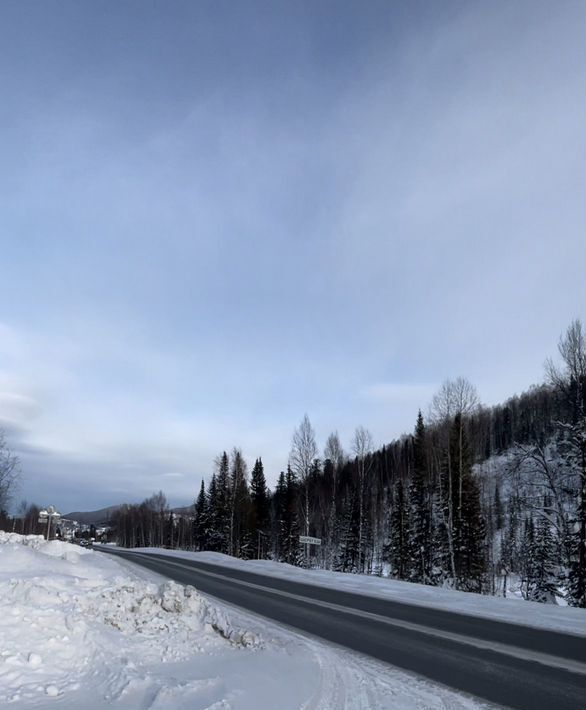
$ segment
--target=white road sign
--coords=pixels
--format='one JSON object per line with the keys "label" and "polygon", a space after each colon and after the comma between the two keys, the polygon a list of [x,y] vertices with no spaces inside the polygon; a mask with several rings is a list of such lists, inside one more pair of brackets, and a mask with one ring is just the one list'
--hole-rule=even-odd
{"label": "white road sign", "polygon": [[320,538],[313,537],[307,536],[301,536],[303,535],[299,536],[299,542],[303,544],[320,545],[321,545],[322,541]]}

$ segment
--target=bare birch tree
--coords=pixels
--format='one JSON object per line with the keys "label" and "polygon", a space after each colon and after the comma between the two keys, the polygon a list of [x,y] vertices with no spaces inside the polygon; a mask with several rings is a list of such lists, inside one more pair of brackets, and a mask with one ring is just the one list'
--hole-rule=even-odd
{"label": "bare birch tree", "polygon": [[[446,480],[449,489],[444,494],[448,502],[448,518],[443,521],[446,527],[451,569],[451,573],[455,578],[455,560],[453,539],[454,521],[454,500],[457,500],[456,515],[460,518],[462,509],[463,471],[462,468],[463,460],[462,456],[464,417],[473,413],[478,406],[479,400],[476,388],[465,378],[459,377],[454,380],[446,380],[433,398],[430,409],[430,419],[438,425],[444,425],[447,473]],[[457,415],[460,415],[459,438],[459,452],[458,489],[457,496],[454,495],[453,486],[453,475],[450,448],[447,441],[449,426]]]}
{"label": "bare birch tree", "polygon": [[436,423],[440,423],[448,420],[452,420],[458,413],[464,417],[472,413],[477,407],[479,403],[479,399],[477,391],[473,384],[469,382],[466,378],[459,377],[454,380],[447,380],[443,382],[439,390],[433,397],[430,409],[430,419]]}
{"label": "bare birch tree", "polygon": [[328,565],[331,570],[335,558],[334,537],[336,528],[337,496],[337,481],[339,470],[342,466],[345,460],[345,456],[341,442],[337,431],[331,433],[328,437],[324,451],[324,460],[330,460],[332,467],[332,484],[330,506],[328,518]]}
{"label": "bare birch tree", "polygon": [[6,510],[18,484],[20,470],[19,469],[19,459],[9,449],[2,431],[0,429],[0,510]]}
{"label": "bare birch tree", "polygon": [[[318,455],[318,450],[315,437],[315,433],[307,414],[305,414],[298,428],[294,431],[290,456],[290,466],[297,476],[304,491],[303,516],[305,536],[309,536],[310,526],[309,480],[313,465]],[[306,562],[309,558],[308,551],[306,544]]]}
{"label": "bare birch tree", "polygon": [[364,528],[364,492],[366,476],[370,465],[369,454],[371,454],[373,446],[372,437],[368,430],[361,426],[355,430],[352,448],[356,458],[356,465],[358,474],[359,512],[358,547],[358,571],[363,572],[362,566],[363,562]]}
{"label": "bare birch tree", "polygon": [[575,532],[570,539],[570,563],[568,591],[568,599],[572,605],[586,608],[586,340],[580,320],[575,319],[570,325],[559,341],[558,348],[563,364],[560,368],[550,360],[546,362],[546,371],[550,382],[563,397],[569,407],[569,417],[564,421],[557,422],[559,431],[558,449],[570,478],[574,481],[575,508],[573,518]]}

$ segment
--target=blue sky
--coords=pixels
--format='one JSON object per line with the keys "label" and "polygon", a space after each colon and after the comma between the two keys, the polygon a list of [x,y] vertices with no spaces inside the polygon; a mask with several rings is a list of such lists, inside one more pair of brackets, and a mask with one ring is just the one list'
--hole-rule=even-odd
{"label": "blue sky", "polygon": [[443,379],[463,375],[475,383],[485,404],[495,403],[543,379],[543,363],[572,317],[586,318],[586,135],[586,6],[581,2],[55,2],[3,2],[0,13],[0,426],[22,461],[23,483],[18,496],[67,509],[91,509],[126,500],[139,500],[162,487],[173,503],[189,503],[220,450],[240,445],[249,461],[262,454],[271,484],[286,463],[293,429],[307,411],[322,447],[328,432],[337,429],[347,447],[356,425],[370,428],[377,446],[412,428],[418,407],[424,408]]}

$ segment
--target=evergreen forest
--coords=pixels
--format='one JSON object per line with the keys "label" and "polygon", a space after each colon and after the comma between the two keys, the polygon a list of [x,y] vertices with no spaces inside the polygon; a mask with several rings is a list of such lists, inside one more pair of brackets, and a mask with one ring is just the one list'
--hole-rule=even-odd
{"label": "evergreen forest", "polygon": [[[171,512],[162,491],[138,505],[120,506],[112,520],[114,540],[126,547],[156,546],[218,552],[244,559],[266,559],[348,573],[374,575],[480,593],[505,595],[511,588],[528,600],[586,606],[586,343],[581,321],[575,320],[558,342],[559,357],[546,363],[544,382],[495,407],[481,405],[475,387],[464,378],[445,381],[424,414],[415,412],[412,432],[375,450],[369,430],[360,426],[346,449],[334,430],[320,451],[310,419],[306,414],[294,432],[288,464],[278,477],[274,490],[268,490],[262,459],[257,457],[250,470],[239,448],[220,453],[206,486],[203,480],[189,515]],[[300,543],[302,534],[322,539],[319,546]]]}

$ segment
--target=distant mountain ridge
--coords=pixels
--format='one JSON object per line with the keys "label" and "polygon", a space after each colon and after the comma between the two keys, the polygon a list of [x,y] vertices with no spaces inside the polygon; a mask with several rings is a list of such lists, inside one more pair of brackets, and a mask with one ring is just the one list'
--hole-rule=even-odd
{"label": "distant mountain ridge", "polygon": [[[111,516],[124,504],[119,504],[92,511],[78,511],[65,514],[62,517],[69,520],[74,520],[82,524],[100,526],[109,524]],[[193,505],[171,508],[171,512],[181,515],[189,515],[193,513]]]}
{"label": "distant mountain ridge", "polygon": [[192,504],[190,505],[180,507],[172,508],[171,511],[179,515],[194,515],[194,505]]}
{"label": "distant mountain ridge", "polygon": [[108,523],[112,514],[121,506],[119,505],[115,505],[92,511],[80,511],[72,512],[62,515],[63,518],[70,520],[74,520],[80,523],[90,525],[104,525]]}

